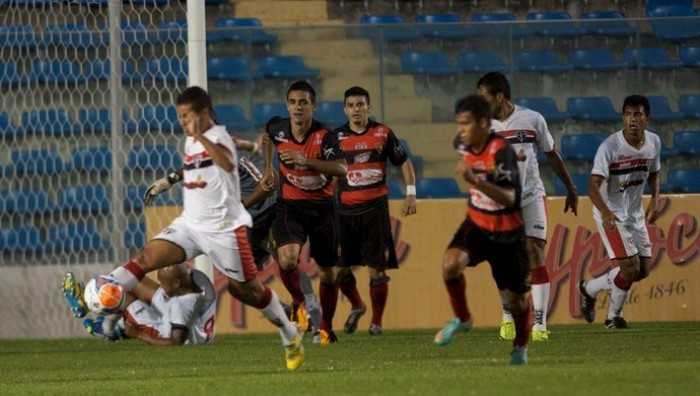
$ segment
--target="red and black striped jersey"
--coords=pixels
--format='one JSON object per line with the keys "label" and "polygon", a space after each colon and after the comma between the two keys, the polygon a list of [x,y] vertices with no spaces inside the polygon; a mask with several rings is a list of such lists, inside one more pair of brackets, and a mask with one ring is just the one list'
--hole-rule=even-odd
{"label": "red and black striped jersey", "polygon": [[359,133],[352,130],[347,123],[334,131],[344,157],[348,166],[348,171],[346,177],[342,178],[339,184],[341,206],[350,206],[362,204],[387,196],[388,190],[386,183],[386,163],[388,159],[395,166],[401,166],[407,159],[407,152],[391,129],[386,125],[370,120],[365,130]]}
{"label": "red and black striped jersey", "polygon": [[268,122],[266,129],[271,141],[275,145],[280,179],[280,200],[300,200],[323,201],[332,200],[335,186],[333,178],[318,171],[302,166],[287,166],[279,158],[280,152],[290,150],[303,152],[306,158],[324,160],[335,160],[341,158],[341,152],[334,133],[329,132],[327,128],[314,119],[309,130],[301,141],[297,141],[291,131],[290,118],[275,117]]}
{"label": "red and black striped jersey", "polygon": [[523,223],[520,207],[520,198],[521,190],[516,153],[510,144],[503,138],[491,132],[485,146],[480,152],[476,153],[467,144],[459,147],[462,160],[469,164],[475,176],[501,187],[512,188],[516,194],[516,203],[510,208],[497,202],[481,191],[472,187],[469,191],[467,218],[484,232],[491,240],[507,242],[522,233]]}

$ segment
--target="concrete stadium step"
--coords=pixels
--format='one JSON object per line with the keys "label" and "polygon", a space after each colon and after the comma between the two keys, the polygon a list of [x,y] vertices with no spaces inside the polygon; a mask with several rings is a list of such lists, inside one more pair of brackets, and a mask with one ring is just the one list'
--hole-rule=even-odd
{"label": "concrete stadium step", "polygon": [[296,24],[301,25],[319,24],[328,21],[327,4],[326,0],[287,0],[283,1],[261,0],[238,0],[233,3],[235,6],[235,16],[239,18],[250,17],[259,18],[264,26]]}

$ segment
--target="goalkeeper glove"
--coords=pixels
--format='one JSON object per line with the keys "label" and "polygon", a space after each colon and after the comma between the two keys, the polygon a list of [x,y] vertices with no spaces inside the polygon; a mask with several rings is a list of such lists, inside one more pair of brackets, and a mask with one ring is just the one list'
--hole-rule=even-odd
{"label": "goalkeeper glove", "polygon": [[157,180],[150,185],[146,191],[143,198],[145,206],[148,206],[152,203],[156,196],[165,191],[166,191],[179,182],[183,179],[182,174],[178,172],[172,172],[165,177]]}

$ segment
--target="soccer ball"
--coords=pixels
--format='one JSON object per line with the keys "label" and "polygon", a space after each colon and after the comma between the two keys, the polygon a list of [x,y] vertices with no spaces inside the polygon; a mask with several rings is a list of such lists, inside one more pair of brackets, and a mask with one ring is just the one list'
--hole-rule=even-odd
{"label": "soccer ball", "polygon": [[102,277],[97,277],[89,280],[86,285],[84,291],[84,300],[87,306],[93,313],[102,315],[116,313],[122,309],[126,298],[126,293],[122,286],[112,281],[108,278]]}

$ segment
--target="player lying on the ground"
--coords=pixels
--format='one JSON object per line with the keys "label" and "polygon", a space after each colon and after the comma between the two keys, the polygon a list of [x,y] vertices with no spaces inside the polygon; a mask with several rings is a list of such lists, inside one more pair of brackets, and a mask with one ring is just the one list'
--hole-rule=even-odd
{"label": "player lying on the ground", "polygon": [[[111,314],[97,315],[95,319],[84,319],[83,324],[91,334],[105,337],[110,340],[115,340],[124,336],[137,339],[152,345],[167,346],[189,344],[193,345],[210,343],[213,338],[216,307],[216,296],[213,285],[205,274],[197,270],[190,270],[184,263],[160,269],[157,274],[160,285],[149,278],[145,278],[126,296],[125,309]],[[64,279],[64,293],[73,313],[86,312],[89,303],[98,303],[99,298],[97,280],[91,279],[87,284],[82,295],[80,284],[71,273],[67,273]]]}

